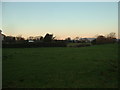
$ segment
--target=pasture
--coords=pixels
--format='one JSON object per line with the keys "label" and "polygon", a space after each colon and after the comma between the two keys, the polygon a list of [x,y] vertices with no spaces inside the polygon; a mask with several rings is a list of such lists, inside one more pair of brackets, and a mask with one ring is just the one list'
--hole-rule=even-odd
{"label": "pasture", "polygon": [[104,45],[98,45],[87,47],[74,48],[74,47],[50,47],[40,48],[3,48],[3,76],[3,88],[116,88],[118,83],[117,70],[118,49],[118,45],[116,44],[108,44]]}

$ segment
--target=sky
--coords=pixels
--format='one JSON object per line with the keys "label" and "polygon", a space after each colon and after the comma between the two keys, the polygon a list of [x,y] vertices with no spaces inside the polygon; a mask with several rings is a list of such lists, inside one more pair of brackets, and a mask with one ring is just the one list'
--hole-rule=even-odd
{"label": "sky", "polygon": [[116,2],[2,2],[2,29],[4,34],[13,36],[22,35],[23,37],[34,36],[43,36],[47,33],[53,34],[58,39],[63,39],[69,37],[73,38],[78,37],[86,37],[91,38],[89,37],[94,37],[97,35],[106,35],[110,33],[111,32],[116,32],[114,33],[118,34],[118,3]]}

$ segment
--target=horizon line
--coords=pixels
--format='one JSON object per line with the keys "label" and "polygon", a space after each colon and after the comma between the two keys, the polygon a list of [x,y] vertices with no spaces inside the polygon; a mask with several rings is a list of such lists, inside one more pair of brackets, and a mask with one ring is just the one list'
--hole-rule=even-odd
{"label": "horizon line", "polygon": [[[77,36],[73,37],[69,36],[62,38],[63,37],[59,38],[56,38],[54,39],[63,40],[67,38],[76,39],[74,38],[79,37],[79,39],[82,38],[97,38],[98,36],[102,36],[101,35],[106,37],[106,35],[102,34],[96,34],[96,35],[89,37],[91,36],[86,37],[82,36]],[[20,34],[16,35],[8,35],[4,33],[0,33],[6,36],[11,36],[15,37],[20,36],[24,38],[24,39],[28,39],[30,37],[35,37],[39,36],[44,37],[47,33],[44,35],[33,35],[25,36]],[[120,39],[118,33],[116,36],[116,39]],[[53,34],[54,37],[56,37],[58,36]],[[49,32],[48,34],[50,34]]]}

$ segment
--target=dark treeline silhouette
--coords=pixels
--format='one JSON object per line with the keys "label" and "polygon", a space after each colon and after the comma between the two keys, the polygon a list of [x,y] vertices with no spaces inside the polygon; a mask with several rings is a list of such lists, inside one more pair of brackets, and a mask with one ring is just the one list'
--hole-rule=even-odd
{"label": "dark treeline silhouette", "polygon": [[67,42],[66,44],[65,40],[55,40],[55,37],[53,37],[53,34],[48,34],[48,32],[45,36],[45,37],[40,36],[38,37],[34,37],[30,36],[26,41],[25,38],[21,37],[22,36],[17,37],[9,36],[5,36],[2,42],[2,47],[5,48],[15,48],[22,47],[20,48],[34,47],[66,47],[67,46]]}
{"label": "dark treeline silhouette", "polygon": [[5,36],[4,34],[4,37],[2,41],[2,47],[5,48],[18,48],[22,47],[20,48],[36,47],[67,47],[67,44],[72,43],[81,43],[79,44],[73,45],[76,47],[91,46],[93,43],[93,45],[96,44],[105,44],[118,42],[117,41],[115,34],[116,33],[111,32],[113,33],[108,34],[106,37],[102,35],[96,36],[98,37],[91,41],[90,40],[86,38],[81,38],[77,37],[73,39],[72,39],[69,37],[63,40],[58,40],[54,38],[56,37],[53,37],[53,34],[48,34],[48,33],[43,37],[44,36],[39,36],[33,37],[31,36],[26,39],[24,37],[20,36],[15,37],[13,36]]}
{"label": "dark treeline silhouette", "polygon": [[[106,37],[102,35],[100,35],[90,43],[94,44],[105,44],[112,43],[116,43],[117,41],[115,34],[116,33],[111,32],[113,33],[108,34]],[[118,40],[118,42],[119,42],[119,41]]]}

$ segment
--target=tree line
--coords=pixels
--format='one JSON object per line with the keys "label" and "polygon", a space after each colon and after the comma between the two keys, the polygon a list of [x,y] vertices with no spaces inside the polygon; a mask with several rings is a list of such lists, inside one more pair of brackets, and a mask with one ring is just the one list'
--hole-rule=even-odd
{"label": "tree line", "polygon": [[112,32],[107,35],[108,36],[99,35],[93,40],[91,41],[86,38],[81,38],[81,39],[78,37],[77,37],[73,39],[69,38],[71,37],[66,38],[63,40],[58,40],[52,35],[54,34],[48,34],[48,33],[43,37],[44,36],[39,36],[33,37],[31,36],[26,39],[24,37],[20,36],[15,37],[13,36],[4,36],[4,38],[2,42],[3,48],[6,47],[66,47],[68,43],[90,43],[94,45],[95,44],[104,44],[111,43],[115,43],[117,42],[116,35],[114,32]]}
{"label": "tree line", "polygon": [[[101,35],[97,36],[98,37],[91,42],[93,44],[102,44],[115,43],[117,42],[116,35],[113,31],[112,33],[110,33],[106,36]],[[119,43],[120,41],[120,40],[118,41]]]}

